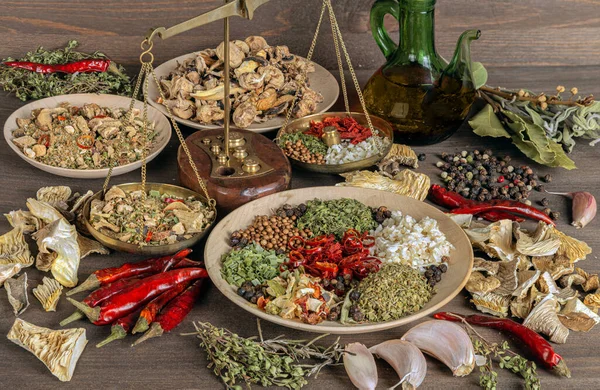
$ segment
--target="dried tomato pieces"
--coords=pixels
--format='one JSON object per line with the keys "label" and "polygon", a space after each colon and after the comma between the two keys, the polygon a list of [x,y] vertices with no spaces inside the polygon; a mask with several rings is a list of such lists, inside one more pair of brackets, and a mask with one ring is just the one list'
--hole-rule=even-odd
{"label": "dried tomato pieces", "polygon": [[334,127],[338,130],[341,139],[347,139],[353,144],[359,143],[369,138],[373,135],[369,128],[361,125],[353,117],[329,117],[320,122],[311,121],[309,130],[305,131],[304,134],[311,135],[321,138],[325,127]]}

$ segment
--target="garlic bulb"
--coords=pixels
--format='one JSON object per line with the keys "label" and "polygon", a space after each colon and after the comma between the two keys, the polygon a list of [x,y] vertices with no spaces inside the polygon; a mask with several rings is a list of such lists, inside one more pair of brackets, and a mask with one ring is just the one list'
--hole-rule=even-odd
{"label": "garlic bulb", "polygon": [[431,320],[417,325],[404,334],[401,339],[411,342],[422,351],[436,358],[448,366],[452,371],[454,376],[465,376],[472,372],[475,365],[475,355],[472,343],[466,331],[459,325],[447,321]]}
{"label": "garlic bulb", "polygon": [[86,332],[84,328],[78,328],[58,330],[54,330],[37,326],[17,318],[14,323],[7,336],[8,339],[32,353],[45,364],[52,374],[62,381],[70,381],[72,377],[76,364],[87,343]]}
{"label": "garlic bulb", "polygon": [[360,390],[374,390],[378,382],[377,369],[374,357],[364,344],[358,343],[352,343],[345,346],[345,352],[343,358],[344,366],[349,377],[353,384]]}
{"label": "garlic bulb", "polygon": [[391,365],[400,377],[400,381],[403,390],[415,389],[420,386],[426,376],[427,368],[425,357],[417,347],[410,342],[396,339],[383,342],[368,349],[380,358],[384,359],[387,363]]}

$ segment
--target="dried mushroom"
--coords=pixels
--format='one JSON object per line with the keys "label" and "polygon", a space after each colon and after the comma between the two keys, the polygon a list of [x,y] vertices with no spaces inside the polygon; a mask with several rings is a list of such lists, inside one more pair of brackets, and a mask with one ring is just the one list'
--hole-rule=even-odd
{"label": "dried mushroom", "polygon": [[27,274],[23,273],[20,277],[16,278],[10,278],[5,281],[4,284],[7,294],[8,300],[13,308],[13,311],[16,317],[21,314],[28,308],[29,304],[28,296],[27,291],[28,283],[27,278]]}
{"label": "dried mushroom", "polygon": [[13,276],[19,273],[23,267],[23,265],[18,263],[13,263],[15,264],[0,264],[0,287],[2,287],[5,281],[12,277]]}
{"label": "dried mushroom", "polygon": [[516,252],[512,242],[513,234],[513,228],[512,221],[508,220],[501,220],[485,227],[477,228],[468,228],[464,230],[474,247],[483,251],[490,257],[506,261],[510,261],[515,258]]}
{"label": "dried mushroom", "polygon": [[500,286],[494,291],[496,294],[503,295],[512,295],[515,291],[519,284],[517,274],[517,268],[518,260],[515,260],[510,261],[500,262],[498,272],[495,276],[500,282]]}
{"label": "dried mushroom", "polygon": [[536,332],[546,335],[550,338],[550,341],[561,344],[565,343],[569,333],[569,329],[560,322],[557,312],[560,306],[556,297],[552,295],[548,295],[534,307],[523,323],[523,325],[531,329]]}
{"label": "dried mushroom", "polygon": [[355,171],[347,173],[342,173],[341,176],[345,178],[347,182],[335,184],[337,186],[345,186],[376,189],[386,191],[410,197],[422,201],[427,197],[430,185],[430,180],[428,176],[424,174],[418,173],[405,169],[392,178],[387,177],[378,172],[364,171]]}
{"label": "dried mushroom", "polygon": [[472,270],[475,271],[485,272],[489,275],[495,275],[498,273],[500,262],[490,261],[484,259],[479,257],[475,257],[474,260]]}
{"label": "dried mushroom", "polygon": [[70,187],[66,186],[50,186],[48,187],[43,187],[38,190],[36,194],[36,197],[38,201],[44,202],[58,209],[67,211],[68,205],[67,203],[71,197],[72,191]]}
{"label": "dried mushroom", "polygon": [[10,211],[9,213],[4,215],[12,227],[22,230],[24,234],[29,234],[34,232],[40,228],[40,221],[28,211],[18,210],[14,211]]}
{"label": "dried mushroom", "polygon": [[561,244],[556,254],[558,256],[563,256],[569,259],[570,262],[573,263],[585,259],[587,255],[591,253],[592,249],[584,242],[576,239],[567,235],[553,227],[553,232],[560,240]]}
{"label": "dried mushroom", "polygon": [[70,381],[76,366],[77,362],[87,343],[86,332],[84,328],[78,328],[58,330],[54,330],[37,326],[17,318],[14,323],[7,336],[9,340],[31,352],[40,360],[44,363],[49,370],[61,381]]}
{"label": "dried mushroom", "polygon": [[504,318],[508,315],[509,305],[512,297],[504,295],[500,295],[493,292],[483,294],[472,294],[471,302],[476,306],[476,308],[482,312],[491,314],[495,316]]}
{"label": "dried mushroom", "polygon": [[88,238],[78,234],[77,237],[77,242],[79,247],[81,259],[86,257],[93,253],[104,255],[110,254],[109,249],[105,247],[99,242],[95,240]]}
{"label": "dried mushroom", "polygon": [[34,235],[38,245],[39,251],[42,256],[47,256],[48,254],[57,253],[51,264],[50,269],[54,278],[60,282],[64,287],[74,287],[77,283],[77,272],[81,256],[79,245],[77,239],[78,235],[74,226],[70,225],[65,219],[59,219],[38,232]]}
{"label": "dried mushroom", "polygon": [[518,318],[525,319],[530,313],[534,306],[536,300],[540,294],[534,284],[527,292],[526,296],[520,296],[513,299],[510,304],[510,309],[511,315]]}
{"label": "dried mushroom", "polygon": [[598,290],[594,293],[592,293],[585,296],[583,303],[587,306],[591,308],[596,310],[600,309],[600,290]]}
{"label": "dried mushroom", "polygon": [[600,322],[600,316],[593,311],[577,298],[570,298],[558,314],[558,317],[562,324],[571,330],[587,332]]}
{"label": "dried mushroom", "polygon": [[413,149],[406,145],[398,144],[393,144],[390,151],[377,165],[380,170],[394,176],[401,170],[400,166],[404,165],[415,169],[418,168],[418,159],[416,154]]}
{"label": "dried mushroom", "polygon": [[517,273],[518,285],[517,289],[511,294],[521,300],[525,299],[529,292],[529,291],[535,284],[541,275],[541,271],[531,271],[527,270],[525,271],[521,271]]}
{"label": "dried mushroom", "polygon": [[516,249],[519,254],[530,256],[547,256],[554,255],[558,250],[561,244],[560,238],[553,233],[554,229],[551,225],[540,222],[535,230],[531,235],[519,229],[514,230],[517,238],[516,243]]}
{"label": "dried mushroom", "polygon": [[563,256],[553,255],[555,256],[547,256],[533,257],[532,262],[535,268],[536,269],[541,271],[550,273],[550,274],[554,280],[557,280],[563,276],[570,274],[574,271],[572,264],[569,259]]}
{"label": "dried mushroom", "polygon": [[480,272],[474,271],[476,272],[472,272],[466,285],[465,286],[466,290],[473,294],[485,294],[493,291],[498,288],[501,284],[500,280],[493,276],[486,277]]}
{"label": "dried mushroom", "polygon": [[42,202],[32,198],[29,198],[26,204],[31,214],[46,224],[52,223],[52,222],[63,218],[62,214],[52,206],[44,202]]}
{"label": "dried mushroom", "polygon": [[538,279],[536,283],[537,287],[538,287],[539,291],[545,294],[559,294],[560,290],[549,272],[543,272]]}
{"label": "dried mushroom", "polygon": [[560,278],[559,283],[564,287],[578,286],[583,284],[586,280],[586,278],[580,274],[574,273],[575,274],[566,275]]}
{"label": "dried mushroom", "polygon": [[575,268],[575,273],[584,279],[582,283],[580,283],[581,287],[582,287],[583,291],[588,292],[600,288],[599,279],[598,274],[590,274],[580,268]]}
{"label": "dried mushroom", "polygon": [[14,229],[0,237],[0,264],[20,264],[24,267],[28,267],[32,265],[34,260],[27,243],[24,238],[23,231],[15,227]]}
{"label": "dried mushroom", "polygon": [[63,287],[54,279],[44,277],[40,285],[33,289],[33,295],[39,300],[43,307],[45,311],[56,311],[56,307],[63,289]]}

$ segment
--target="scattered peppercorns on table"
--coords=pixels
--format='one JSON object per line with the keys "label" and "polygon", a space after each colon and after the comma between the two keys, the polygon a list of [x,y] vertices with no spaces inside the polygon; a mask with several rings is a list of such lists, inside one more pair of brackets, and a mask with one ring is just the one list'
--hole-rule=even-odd
{"label": "scattered peppercorns on table", "polygon": [[325,155],[318,153],[314,154],[310,152],[308,148],[303,144],[301,140],[299,140],[294,143],[291,141],[287,141],[284,146],[283,150],[285,154],[289,157],[300,161],[305,163],[316,164],[325,164]]}

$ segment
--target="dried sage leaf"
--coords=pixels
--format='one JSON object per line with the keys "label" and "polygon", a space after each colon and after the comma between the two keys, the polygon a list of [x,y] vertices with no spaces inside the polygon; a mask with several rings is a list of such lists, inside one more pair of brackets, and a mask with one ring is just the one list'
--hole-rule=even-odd
{"label": "dried sage leaf", "polygon": [[28,307],[30,303],[29,302],[27,293],[28,281],[27,274],[23,273],[20,277],[16,278],[11,278],[5,281],[4,285],[6,290],[9,302],[13,308],[15,316],[22,314]]}

